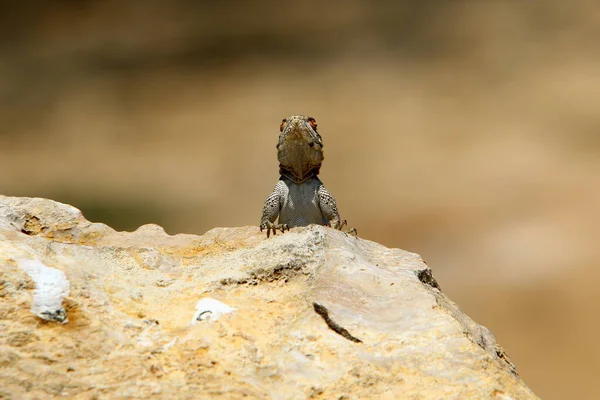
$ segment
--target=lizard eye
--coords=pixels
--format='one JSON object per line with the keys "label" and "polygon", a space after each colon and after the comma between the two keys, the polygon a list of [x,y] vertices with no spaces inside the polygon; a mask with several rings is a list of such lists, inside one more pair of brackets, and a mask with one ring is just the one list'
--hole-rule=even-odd
{"label": "lizard eye", "polygon": [[284,129],[287,121],[285,120],[287,119],[283,119],[280,126],[280,131],[281,133]]}
{"label": "lizard eye", "polygon": [[316,131],[317,131],[317,124],[315,119],[311,117],[309,117],[308,120],[309,123],[312,128]]}

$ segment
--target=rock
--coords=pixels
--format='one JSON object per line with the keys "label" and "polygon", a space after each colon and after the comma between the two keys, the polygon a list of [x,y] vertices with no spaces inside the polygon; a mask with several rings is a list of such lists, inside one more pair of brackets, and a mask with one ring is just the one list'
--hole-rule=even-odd
{"label": "rock", "polygon": [[26,272],[34,282],[35,288],[33,298],[33,303],[31,309],[32,313],[43,319],[63,323],[68,322],[65,311],[62,305],[63,299],[69,294],[69,283],[63,271],[52,268],[46,266],[38,260],[24,259],[19,259],[17,263],[20,269]]}
{"label": "rock", "polygon": [[[307,399],[489,398],[508,399],[537,398],[518,376],[514,367],[489,330],[475,323],[442,293],[432,273],[418,255],[397,249],[392,249],[321,226],[302,227],[268,239],[256,227],[216,228],[201,236],[179,234],[170,237],[158,226],[146,225],[133,232],[117,232],[103,224],[88,222],[76,208],[48,200],[0,196],[0,389],[0,398],[13,399],[70,397],[81,399],[142,398],[187,399]],[[65,276],[68,292],[61,305],[69,322],[62,324],[42,319],[31,312],[39,282],[18,265],[24,261],[57,271],[53,276]]]}

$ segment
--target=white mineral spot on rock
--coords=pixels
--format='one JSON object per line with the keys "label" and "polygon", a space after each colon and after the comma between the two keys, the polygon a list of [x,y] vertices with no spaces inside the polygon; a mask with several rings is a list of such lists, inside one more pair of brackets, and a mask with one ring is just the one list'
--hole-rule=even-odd
{"label": "white mineral spot on rock", "polygon": [[162,350],[165,351],[169,350],[169,349],[175,345],[178,339],[179,338],[174,338],[168,343],[164,345]]}
{"label": "white mineral spot on rock", "polygon": [[219,301],[212,298],[202,298],[196,305],[196,312],[190,323],[194,325],[201,321],[209,320],[214,321],[218,320],[222,315],[235,311],[236,309],[229,306]]}
{"label": "white mineral spot on rock", "polygon": [[66,313],[62,305],[62,301],[69,293],[70,284],[64,272],[54,268],[48,267],[38,260],[30,259],[22,259],[17,261],[19,268],[26,272],[35,283],[35,287],[31,312],[37,316],[45,320],[57,321],[64,324],[68,321]]}

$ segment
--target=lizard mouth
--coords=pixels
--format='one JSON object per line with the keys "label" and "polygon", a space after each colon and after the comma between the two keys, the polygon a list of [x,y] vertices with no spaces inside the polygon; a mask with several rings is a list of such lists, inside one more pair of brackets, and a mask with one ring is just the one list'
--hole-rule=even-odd
{"label": "lizard mouth", "polygon": [[282,124],[282,133],[281,137],[285,139],[295,138],[299,140],[303,140],[307,143],[318,143],[322,146],[322,140],[316,129],[316,124],[313,119],[301,116],[291,117],[285,120],[284,124]]}

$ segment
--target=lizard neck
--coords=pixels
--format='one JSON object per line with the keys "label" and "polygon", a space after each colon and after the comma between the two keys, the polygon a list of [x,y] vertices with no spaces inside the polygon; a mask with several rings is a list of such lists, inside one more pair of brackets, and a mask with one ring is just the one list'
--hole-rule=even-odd
{"label": "lizard neck", "polygon": [[317,177],[320,170],[320,166],[312,169],[305,174],[301,177],[298,177],[288,170],[284,169],[280,164],[280,175],[297,184],[301,184],[312,178]]}

